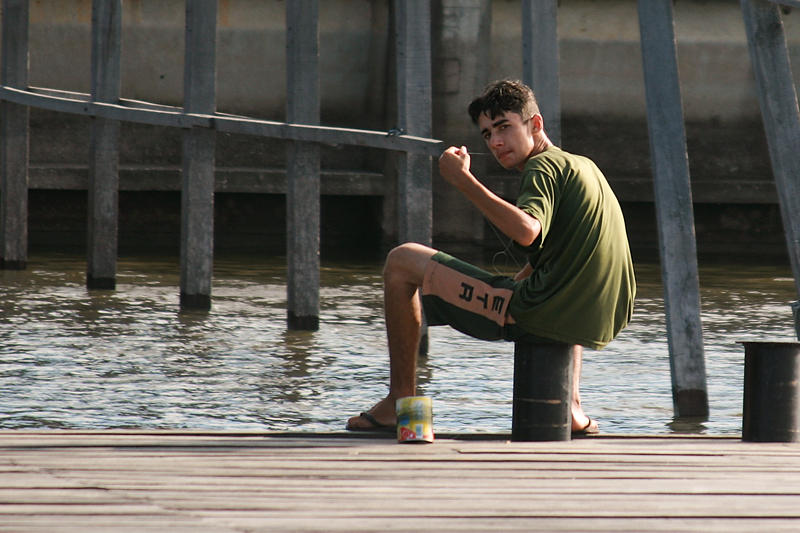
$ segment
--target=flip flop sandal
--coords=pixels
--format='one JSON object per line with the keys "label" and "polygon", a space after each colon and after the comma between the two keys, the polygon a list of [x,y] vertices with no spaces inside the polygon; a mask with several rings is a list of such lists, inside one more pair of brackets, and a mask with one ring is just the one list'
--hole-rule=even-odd
{"label": "flip flop sandal", "polygon": [[389,425],[380,423],[374,416],[367,412],[362,412],[359,416],[369,422],[372,425],[368,427],[355,427],[348,424],[346,427],[347,430],[352,431],[381,432],[392,432],[396,431],[396,424]]}

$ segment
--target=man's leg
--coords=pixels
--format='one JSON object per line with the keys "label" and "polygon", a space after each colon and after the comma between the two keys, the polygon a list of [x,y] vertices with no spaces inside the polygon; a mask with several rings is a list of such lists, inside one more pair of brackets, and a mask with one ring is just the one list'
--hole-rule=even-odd
{"label": "man's leg", "polygon": [[585,414],[581,405],[580,392],[580,382],[582,363],[582,357],[583,347],[580,345],[574,345],[573,350],[573,396],[571,409],[572,411],[572,431],[596,432],[598,430],[596,421],[592,420]]}
{"label": "man's leg", "polygon": [[[388,395],[368,411],[376,421],[383,425],[392,425],[396,423],[395,402],[397,398],[416,395],[416,383],[417,357],[420,338],[422,314],[418,290],[422,286],[425,269],[436,250],[416,243],[406,243],[395,248],[388,254],[383,274],[384,282],[384,308],[390,363],[390,385]],[[361,415],[348,419],[347,427],[352,429],[369,428],[374,425]]]}

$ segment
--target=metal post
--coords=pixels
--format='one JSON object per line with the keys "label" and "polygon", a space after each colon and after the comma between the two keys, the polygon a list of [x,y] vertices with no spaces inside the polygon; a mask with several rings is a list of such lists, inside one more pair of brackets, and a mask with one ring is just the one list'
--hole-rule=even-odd
{"label": "metal post", "polygon": [[677,59],[673,21],[672,0],[640,0],[638,4],[652,166],[653,170],[656,208],[669,348],[674,410],[677,417],[708,416],[708,402],[700,310],[699,286],[689,169],[677,65]]}
{"label": "metal post", "polygon": [[[118,192],[119,178],[118,171],[120,122],[96,116],[91,122],[91,133],[88,196],[88,228],[87,287],[91,289],[115,289],[118,240]],[[92,0],[92,34],[91,95],[94,102],[118,103],[120,94],[121,0]]]}
{"label": "metal post", "polygon": [[[320,166],[319,144],[288,141],[287,146],[287,290],[288,294],[287,313],[288,328],[295,330],[317,330],[319,326]],[[318,0],[296,0],[286,3],[287,45],[287,123],[314,125],[319,124],[320,107],[318,29]]]}
{"label": "metal post", "polygon": [[554,144],[561,146],[561,121],[559,83],[559,52],[557,24],[558,0],[522,0],[522,45],[523,81],[534,90],[542,114],[547,135]]}
{"label": "metal post", "polygon": [[[0,105],[0,237],[2,241],[0,251],[0,263],[4,269],[24,269],[27,263],[28,217],[28,168],[29,146],[29,109],[25,106],[4,101]],[[29,0],[2,0],[2,50],[0,82],[4,85],[25,90],[28,86],[29,54],[28,42],[29,28]]]}
{"label": "metal post", "polygon": [[[214,129],[197,127],[186,130],[183,135],[182,218],[181,239],[181,283],[180,302],[182,308],[210,309],[211,303],[211,283],[213,272],[215,135]],[[184,79],[184,111],[188,113],[211,114],[215,113],[215,66],[217,0],[186,0],[186,33]]]}

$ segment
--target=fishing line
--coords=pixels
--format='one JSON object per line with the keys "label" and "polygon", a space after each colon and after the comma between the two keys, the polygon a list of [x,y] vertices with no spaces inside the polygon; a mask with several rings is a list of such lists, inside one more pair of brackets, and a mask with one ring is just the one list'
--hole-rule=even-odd
{"label": "fishing line", "polygon": [[491,266],[495,273],[499,275],[508,275],[500,271],[497,264],[498,258],[505,256],[506,260],[504,263],[504,267],[508,268],[508,259],[510,258],[519,271],[522,267],[522,266],[512,252],[511,247],[514,239],[508,238],[508,243],[505,242],[501,236],[498,230],[492,223],[487,220],[487,222],[498,240],[503,247],[503,250],[496,252],[493,256]]}
{"label": "fishing line", "polygon": [[[513,239],[509,238],[507,243],[505,242],[498,229],[487,219],[486,220],[494,234],[504,249],[497,252],[492,256],[491,266],[495,273],[499,275],[506,275],[506,273],[501,272],[498,267],[497,263],[500,257],[505,257],[506,259],[503,266],[507,268],[509,263],[508,258],[512,261],[519,271],[522,267],[511,249],[513,243]],[[471,156],[493,156],[492,152],[472,152],[468,150],[468,154]]]}

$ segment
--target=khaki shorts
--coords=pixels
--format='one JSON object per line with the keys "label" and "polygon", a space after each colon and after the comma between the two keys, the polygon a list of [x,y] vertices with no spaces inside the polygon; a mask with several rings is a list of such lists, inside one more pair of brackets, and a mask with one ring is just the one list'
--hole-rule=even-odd
{"label": "khaki shorts", "polygon": [[516,282],[507,276],[493,274],[442,252],[433,255],[424,275],[422,291],[422,302],[427,324],[431,326],[448,325],[472,337],[487,340],[517,340],[523,337],[530,338],[528,334],[515,325],[512,318],[508,313],[508,308]]}

